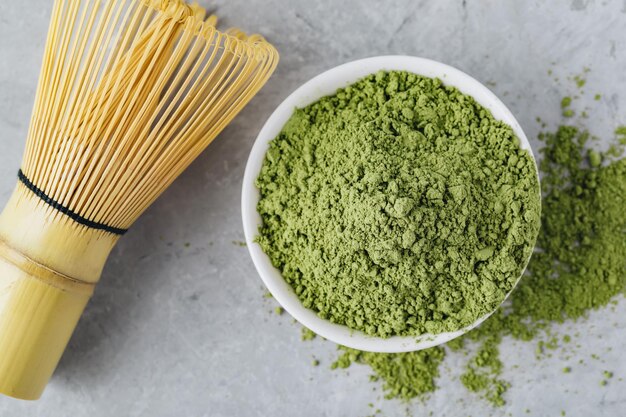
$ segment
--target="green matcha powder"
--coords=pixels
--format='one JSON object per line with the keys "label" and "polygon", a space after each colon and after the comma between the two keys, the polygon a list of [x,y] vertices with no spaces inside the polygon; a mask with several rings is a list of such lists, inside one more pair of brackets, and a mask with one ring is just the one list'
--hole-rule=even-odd
{"label": "green matcha powder", "polygon": [[[616,131],[618,138],[608,151],[603,153],[588,149],[589,133],[572,126],[561,126],[556,132],[540,134],[540,139],[545,143],[541,165],[543,197],[540,233],[537,242],[537,247],[524,276],[506,304],[477,329],[446,344],[452,350],[465,349],[465,345],[478,343],[478,350],[467,362],[461,381],[469,390],[479,394],[496,406],[504,405],[504,395],[510,384],[501,377],[503,367],[498,348],[503,336],[527,341],[538,338],[537,353],[572,342],[568,334],[560,340],[550,334],[550,324],[583,317],[588,311],[604,306],[617,296],[624,293],[626,286],[626,217],[624,211],[626,204],[626,159],[614,159],[623,153],[626,142],[626,128],[620,127]],[[435,381],[446,350],[442,346],[426,350],[402,354],[365,353],[346,348],[333,367],[345,368],[354,363],[368,364],[383,382],[388,398],[410,399],[423,396],[435,390]],[[563,371],[571,373],[571,367]]]}
{"label": "green matcha powder", "polygon": [[[424,397],[437,388],[436,382],[446,351],[460,350],[469,356],[460,380],[469,390],[477,393],[495,405],[503,405],[509,383],[502,378],[503,364],[499,356],[499,346],[504,335],[526,341],[536,340],[536,354],[572,343],[571,335],[556,337],[551,332],[551,324],[584,317],[588,311],[602,307],[624,292],[626,287],[626,186],[626,159],[621,159],[626,143],[626,126],[617,128],[614,144],[604,153],[591,149],[589,133],[576,127],[562,126],[552,133],[542,133],[539,139],[544,142],[541,165],[543,196],[540,233],[537,242],[537,248],[528,266],[527,272],[506,304],[476,330],[441,347],[416,352],[397,354],[371,353],[340,347],[343,352],[331,368],[346,368],[355,363],[367,365],[373,370],[372,379],[382,381],[387,398],[411,399]],[[606,385],[614,374],[606,370],[601,385]],[[312,340],[315,334],[304,328],[303,340]],[[565,367],[563,373],[572,373],[572,367]]]}
{"label": "green matcha powder", "polygon": [[[515,284],[531,254],[539,228],[540,196],[534,163],[509,126],[494,119],[490,113],[471,98],[437,80],[402,72],[379,72],[295,112],[278,137],[272,141],[256,185],[262,194],[257,208],[263,220],[258,242],[306,307],[315,311],[320,317],[381,338],[458,330],[496,309]],[[419,352],[398,361],[415,364],[417,374],[440,361],[443,355],[422,359]],[[349,353],[368,362],[389,382],[395,372],[376,365],[366,354]],[[391,393],[404,397],[416,394],[419,390],[388,385]]]}

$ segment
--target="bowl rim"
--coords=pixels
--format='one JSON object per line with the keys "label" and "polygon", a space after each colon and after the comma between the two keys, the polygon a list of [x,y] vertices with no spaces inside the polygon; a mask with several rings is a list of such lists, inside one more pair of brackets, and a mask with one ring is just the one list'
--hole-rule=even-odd
{"label": "bowl rim", "polygon": [[[533,160],[539,181],[536,161],[529,142],[520,125],[511,112],[498,97],[480,82],[460,70],[446,64],[425,58],[400,55],[385,55],[356,60],[332,68],[316,76],[300,86],[281,103],[267,120],[257,137],[252,148],[246,165],[242,187],[242,217],[246,244],[256,269],[266,287],[279,304],[301,324],[323,337],[341,345],[365,351],[394,353],[420,350],[445,343],[473,329],[489,317],[495,310],[481,317],[470,325],[456,331],[416,336],[394,336],[382,339],[318,317],[314,311],[304,307],[292,288],[284,279],[255,240],[262,222],[257,207],[260,195],[255,183],[262,167],[269,144],[279,133],[296,108],[302,108],[367,76],[382,70],[391,71],[406,71],[432,78],[438,78],[446,85],[454,86],[464,94],[472,96],[477,102],[490,111],[495,119],[509,124],[520,141],[520,148],[528,150]],[[525,270],[529,260],[529,256],[521,273],[511,291],[515,288]],[[502,302],[508,298],[510,291]]]}

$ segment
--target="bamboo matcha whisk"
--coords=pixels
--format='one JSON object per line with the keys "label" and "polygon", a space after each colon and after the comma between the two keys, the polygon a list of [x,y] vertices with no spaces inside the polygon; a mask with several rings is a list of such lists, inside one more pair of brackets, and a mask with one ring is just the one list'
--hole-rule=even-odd
{"label": "bamboo matcha whisk", "polygon": [[25,154],[14,193],[0,217],[0,393],[24,399],[36,399],[41,395],[101,274],[104,263],[116,242],[142,213],[206,147],[267,81],[277,65],[278,57],[274,48],[258,35],[248,37],[237,29],[222,33],[215,29],[216,19],[196,5],[190,6],[179,0],[55,0],[51,23]]}

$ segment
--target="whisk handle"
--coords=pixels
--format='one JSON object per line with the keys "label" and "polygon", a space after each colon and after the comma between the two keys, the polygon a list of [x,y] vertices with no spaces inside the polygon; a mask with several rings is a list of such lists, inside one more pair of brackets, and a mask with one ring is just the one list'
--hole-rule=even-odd
{"label": "whisk handle", "polygon": [[0,217],[0,393],[22,399],[33,400],[39,398],[53,373],[100,276],[105,262],[119,236],[100,230],[89,229],[44,203],[20,182]]}

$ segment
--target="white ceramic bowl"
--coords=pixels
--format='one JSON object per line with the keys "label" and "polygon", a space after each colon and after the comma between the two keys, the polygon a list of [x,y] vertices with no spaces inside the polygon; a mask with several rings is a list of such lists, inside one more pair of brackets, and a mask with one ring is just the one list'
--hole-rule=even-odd
{"label": "white ceramic bowl", "polygon": [[302,108],[353,83],[366,76],[381,70],[402,70],[433,78],[440,78],[444,84],[454,86],[464,93],[471,96],[480,104],[491,111],[494,117],[510,125],[520,140],[521,147],[532,153],[528,140],[516,119],[503,103],[487,88],[475,79],[457,69],[441,63],[423,58],[404,56],[381,56],[351,62],[334,68],[319,75],[307,82],[290,95],[274,112],[261,130],[251,151],[244,175],[242,195],[242,211],[244,230],[247,246],[257,270],[268,289],[281,306],[297,320],[316,333],[336,343],[364,351],[383,352],[403,352],[420,350],[444,343],[465,333],[483,322],[491,313],[484,316],[471,325],[458,331],[417,336],[401,337],[397,336],[385,339],[369,336],[362,332],[352,330],[345,326],[332,323],[317,316],[315,312],[303,306],[290,285],[286,283],[277,269],[273,267],[269,258],[254,240],[258,233],[262,220],[256,209],[260,194],[254,183],[260,172],[269,144],[279,133],[296,108]]}

